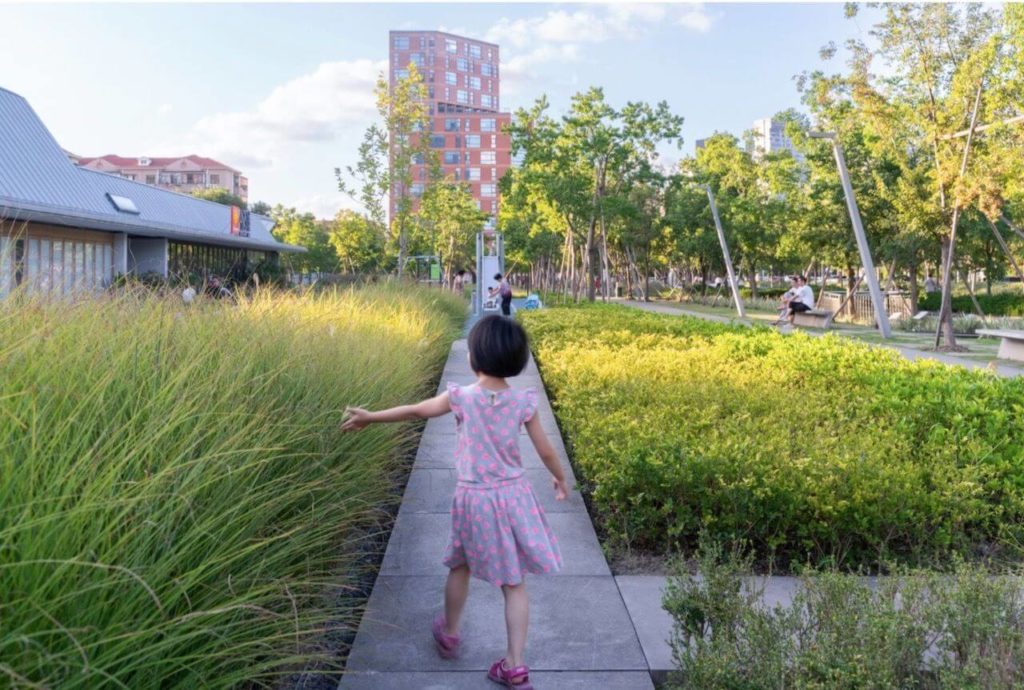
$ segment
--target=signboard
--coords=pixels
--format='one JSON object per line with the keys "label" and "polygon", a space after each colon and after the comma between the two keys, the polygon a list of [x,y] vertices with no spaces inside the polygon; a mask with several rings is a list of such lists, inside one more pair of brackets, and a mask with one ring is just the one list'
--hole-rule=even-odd
{"label": "signboard", "polygon": [[501,271],[500,258],[496,255],[485,255],[481,257],[481,266],[482,274],[478,278],[482,293],[484,311],[497,311],[500,307],[500,298],[496,293],[494,297],[490,297],[491,290],[499,287],[500,283],[493,278]]}
{"label": "signboard", "polygon": [[232,205],[230,208],[231,213],[230,216],[230,233],[233,235],[240,235],[241,219],[241,208]]}
{"label": "signboard", "polygon": [[430,265],[430,280],[441,281],[441,267],[439,263],[433,262]]}

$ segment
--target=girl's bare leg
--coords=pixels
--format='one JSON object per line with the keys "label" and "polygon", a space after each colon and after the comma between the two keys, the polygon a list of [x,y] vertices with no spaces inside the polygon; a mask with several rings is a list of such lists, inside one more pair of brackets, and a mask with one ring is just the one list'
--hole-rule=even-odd
{"label": "girl's bare leg", "polygon": [[450,569],[445,588],[445,634],[455,636],[458,632],[461,616],[468,596],[470,573],[468,566],[465,565]]}
{"label": "girl's bare leg", "polygon": [[524,653],[527,636],[529,616],[529,601],[525,581],[516,586],[506,585],[502,587],[505,600],[505,613],[508,641],[508,646],[506,656],[506,663],[509,668],[523,665]]}

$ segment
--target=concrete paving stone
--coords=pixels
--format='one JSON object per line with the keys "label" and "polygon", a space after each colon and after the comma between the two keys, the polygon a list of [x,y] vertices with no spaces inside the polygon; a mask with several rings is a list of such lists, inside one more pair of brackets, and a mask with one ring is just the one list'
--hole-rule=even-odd
{"label": "concrete paving stone", "polygon": [[[411,472],[400,510],[418,513],[449,513],[456,482],[455,468],[450,469],[415,469]],[[586,512],[586,508],[580,493],[574,487],[565,501],[555,501],[549,472],[545,469],[531,470],[527,469],[524,474],[532,484],[542,506],[546,513]]]}
{"label": "concrete paving stone", "polygon": [[615,579],[634,626],[648,664],[651,671],[663,673],[674,669],[669,641],[672,632],[673,622],[672,618],[662,606],[662,597],[667,578],[660,576],[617,576]]}
{"label": "concrete paving stone", "polygon": [[[403,511],[399,515],[386,550],[380,573],[385,576],[394,575],[418,576],[427,575],[447,575],[447,569],[441,562],[448,542],[451,519],[448,513],[416,513]],[[563,559],[563,569],[555,576],[607,576],[611,574],[587,513],[551,513],[547,515],[548,522],[558,539]]]}
{"label": "concrete paving stone", "polygon": [[[467,671],[409,672],[352,672],[346,675],[339,686],[339,690],[389,690],[404,689],[427,690],[494,690],[497,686],[486,678],[486,669]],[[594,690],[602,687],[611,690],[653,690],[654,686],[648,673],[641,671],[604,671],[584,672],[562,671],[530,671],[530,683],[539,690]]]}
{"label": "concrete paving stone", "polygon": [[[442,660],[437,654],[429,631],[431,622],[440,611],[445,577],[379,576],[348,660],[349,670],[402,671],[485,670],[504,652],[506,645],[501,589],[480,581],[472,582],[462,628],[463,648],[459,660]],[[528,664],[537,671],[647,670],[646,661],[613,578],[609,577],[538,577],[528,579],[532,616],[526,655]]]}

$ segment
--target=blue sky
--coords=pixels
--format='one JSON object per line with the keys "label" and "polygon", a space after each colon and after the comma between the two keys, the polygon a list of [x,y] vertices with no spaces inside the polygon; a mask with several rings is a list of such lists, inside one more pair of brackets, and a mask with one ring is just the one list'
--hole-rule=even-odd
{"label": "blue sky", "polygon": [[562,112],[574,91],[602,85],[609,101],[618,106],[629,100],[666,101],[685,118],[683,150],[673,156],[692,153],[694,140],[718,130],[739,134],[757,119],[800,104],[792,76],[812,68],[840,69],[841,60],[822,64],[817,50],[831,39],[841,46],[848,37],[868,39],[869,18],[844,19],[842,4],[437,4],[196,5],[0,5],[0,86],[25,95],[64,148],[82,155],[174,155],[194,153],[214,157],[242,170],[250,179],[250,199],[286,204],[326,217],[352,202],[337,192],[332,169],[352,163],[361,134],[373,118],[372,82],[387,60],[389,28],[442,29],[495,41],[502,46],[502,109],[529,105],[537,96],[547,93],[555,113]]}

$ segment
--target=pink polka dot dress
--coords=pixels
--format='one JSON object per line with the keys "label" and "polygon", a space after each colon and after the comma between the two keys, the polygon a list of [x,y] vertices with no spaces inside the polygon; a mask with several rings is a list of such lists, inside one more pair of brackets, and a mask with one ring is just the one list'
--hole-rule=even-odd
{"label": "pink polka dot dress", "polygon": [[533,389],[508,389],[501,391],[488,391],[475,384],[465,387],[448,383],[449,402],[456,419],[457,433],[456,462],[458,479],[452,506],[452,526],[443,564],[450,568],[468,565],[473,576],[499,586],[521,584],[526,573],[543,574],[556,573],[561,567],[561,558],[557,543],[531,485],[524,474],[518,443],[520,427],[532,418],[537,409],[537,392]]}

